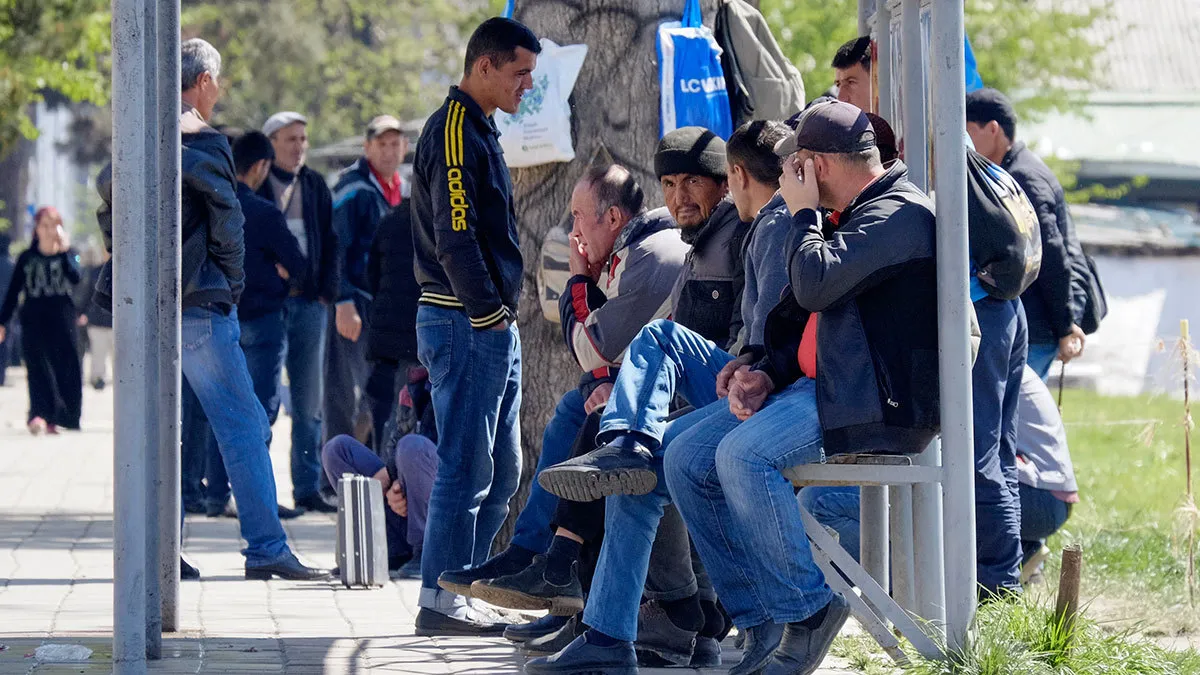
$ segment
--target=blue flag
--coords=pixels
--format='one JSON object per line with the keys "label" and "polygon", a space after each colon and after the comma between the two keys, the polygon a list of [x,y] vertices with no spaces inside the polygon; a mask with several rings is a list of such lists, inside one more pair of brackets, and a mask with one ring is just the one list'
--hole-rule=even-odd
{"label": "blue flag", "polygon": [[966,92],[969,93],[984,88],[984,84],[978,71],[977,62],[972,49],[968,36],[964,34],[965,49],[964,56],[965,68]]}

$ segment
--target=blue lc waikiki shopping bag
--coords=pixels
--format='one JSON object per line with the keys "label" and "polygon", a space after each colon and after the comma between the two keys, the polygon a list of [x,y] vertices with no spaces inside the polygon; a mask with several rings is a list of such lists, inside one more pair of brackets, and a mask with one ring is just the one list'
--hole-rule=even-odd
{"label": "blue lc waikiki shopping bag", "polygon": [[732,114],[720,58],[722,50],[711,31],[703,26],[699,0],[687,0],[681,22],[667,22],[659,25],[657,37],[661,95],[660,116],[660,137],[678,128],[690,126],[705,127],[727,141],[732,132]]}

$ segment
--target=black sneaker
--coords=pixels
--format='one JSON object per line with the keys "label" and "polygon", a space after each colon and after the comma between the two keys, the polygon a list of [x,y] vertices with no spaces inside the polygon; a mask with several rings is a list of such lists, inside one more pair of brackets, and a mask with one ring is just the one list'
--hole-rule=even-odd
{"label": "black sneaker", "polygon": [[570,617],[547,615],[532,622],[511,625],[504,631],[503,638],[518,644],[527,642],[556,632],[569,622]]}
{"label": "black sneaker", "polygon": [[579,614],[569,618],[566,624],[557,631],[526,642],[520,645],[523,652],[529,656],[548,656],[557,653],[565,648],[586,631],[587,627],[582,623],[582,615]]}
{"label": "black sneaker", "polygon": [[687,631],[676,626],[656,599],[641,604],[638,615],[638,632],[635,647],[637,651],[651,653],[674,665],[688,666],[692,659],[697,635],[697,631]]}
{"label": "black sneaker", "polygon": [[468,606],[457,609],[462,618],[453,617],[428,608],[420,608],[415,621],[415,633],[419,636],[440,636],[497,637],[502,635],[508,625],[501,623],[495,623],[488,620]]}
{"label": "black sneaker", "polygon": [[529,566],[516,574],[490,579],[483,579],[473,582],[470,596],[499,607],[520,610],[549,610],[553,616],[571,616],[582,611],[584,607],[583,593],[577,571],[577,563],[572,564],[569,581],[561,585],[552,583],[545,578],[547,559],[546,555],[536,555]]}
{"label": "black sneaker", "polygon": [[613,495],[645,495],[657,487],[657,476],[652,467],[653,455],[647,447],[626,434],[588,453],[545,469],[538,476],[538,483],[549,492],[561,498],[579,502],[589,502]]}
{"label": "black sneaker", "polygon": [[456,594],[471,597],[473,582],[483,579],[491,579],[517,573],[528,567],[535,553],[517,546],[509,546],[506,550],[486,561],[477,567],[460,570],[447,570],[438,577],[438,585],[443,589]]}
{"label": "black sneaker", "polygon": [[337,505],[328,500],[320,494],[316,494],[307,497],[295,499],[296,508],[319,513],[336,513],[338,509]]}

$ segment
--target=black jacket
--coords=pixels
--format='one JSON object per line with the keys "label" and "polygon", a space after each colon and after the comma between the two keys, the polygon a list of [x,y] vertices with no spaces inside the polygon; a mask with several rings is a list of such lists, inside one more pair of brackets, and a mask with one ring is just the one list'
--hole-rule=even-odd
{"label": "black jacket", "polygon": [[735,343],[742,326],[741,303],[745,281],[743,243],[752,223],[742,222],[732,200],[726,199],[718,205],[694,241],[672,295],[672,319],[726,349]]}
{"label": "black jacket", "polygon": [[341,266],[340,285],[337,301],[359,300],[369,302],[372,296],[367,271],[370,252],[381,220],[391,209],[365,157],[341,172],[333,189],[333,228],[338,241],[338,258]]}
{"label": "black jacket", "polygon": [[1055,344],[1070,333],[1070,325],[1080,323],[1086,298],[1083,279],[1072,273],[1072,268],[1083,263],[1083,253],[1068,212],[1063,188],[1049,167],[1022,142],[1014,144],[1003,160],[1002,167],[1010,173],[1028,196],[1038,215],[1042,241],[1042,263],[1038,278],[1021,296],[1028,320],[1029,340],[1030,344]]}
{"label": "black jacket", "polygon": [[427,121],[417,145],[411,200],[416,276],[421,288],[420,304],[464,310],[475,329],[487,329],[515,317],[523,273],[511,181],[493,120],[482,111],[477,102],[453,86],[444,104]]}
{"label": "black jacket", "polygon": [[370,310],[367,338],[367,359],[393,363],[417,363],[416,321],[417,305],[420,289],[414,274],[414,257],[411,209],[406,200],[386,214],[380,222],[368,257],[367,276],[369,289],[374,297]]}
{"label": "black jacket", "polygon": [[[181,293],[183,308],[213,304],[227,311],[238,302],[244,287],[244,258],[243,217],[236,195],[236,178],[231,150],[225,137],[202,122],[196,112],[188,111],[182,115],[182,191],[181,214],[182,230]],[[97,179],[97,189],[103,202],[96,216],[107,247],[112,252],[112,186],[111,165],[104,168]],[[112,308],[112,259],[104,265],[96,289],[95,302],[110,312]]]}
{"label": "black jacket", "polygon": [[[338,260],[338,243],[332,226],[333,218],[332,195],[324,179],[320,174],[306,166],[302,166],[298,174],[303,202],[302,209],[307,235],[307,255],[308,269],[306,281],[300,294],[306,301],[321,300],[332,304],[338,296],[340,267]],[[271,181],[267,179],[256,193],[273,204],[278,204]],[[278,178],[286,182],[292,180],[293,175],[272,165],[271,171]]]}
{"label": "black jacket", "polygon": [[928,197],[907,180],[907,167],[897,161],[887,173],[861,193],[841,215],[840,224],[827,241],[817,213],[809,209],[794,214],[788,290],[780,304],[768,316],[761,359],[754,367],[771,375],[777,392],[802,377],[797,358],[800,339],[811,312],[820,312],[817,330],[817,402],[826,455],[865,452],[894,454],[919,453],[934,438],[940,426],[937,329],[938,331],[934,209]]}
{"label": "black jacket", "polygon": [[[307,263],[288,227],[285,218],[274,203],[260,197],[244,183],[238,182],[237,198],[242,208],[245,219],[244,231],[246,288],[238,304],[238,320],[253,319],[282,310],[291,288],[303,288],[308,271]],[[283,266],[290,276],[286,281],[279,276],[275,264]]]}

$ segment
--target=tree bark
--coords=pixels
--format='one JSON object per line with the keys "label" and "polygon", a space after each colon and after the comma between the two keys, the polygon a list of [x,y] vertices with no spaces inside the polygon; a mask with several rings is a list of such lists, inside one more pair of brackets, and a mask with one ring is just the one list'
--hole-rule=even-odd
{"label": "tree bark", "polygon": [[[659,95],[656,38],[659,23],[681,18],[685,0],[517,0],[515,18],[557,44],[588,44],[589,51],[571,97],[576,160],[513,171],[525,274],[519,317],[523,355],[523,403],[521,411],[523,466],[521,485],[511,504],[510,517],[496,543],[499,549],[510,539],[512,521],[528,497],[529,487],[541,450],[542,433],[560,396],[578,383],[581,372],[563,344],[560,326],[544,319],[536,292],[541,248],[548,232],[564,220],[574,184],[602,143],[616,162],[630,168],[645,189],[648,207],[662,205],[662,192],[653,170],[653,156],[659,137]],[[718,0],[701,0],[706,25],[711,26]]]}
{"label": "tree bark", "polygon": [[[7,234],[14,241],[20,240],[23,236],[22,226],[24,222],[25,199],[29,176],[29,161],[33,155],[34,142],[21,138],[10,147],[9,152],[0,158],[0,202],[4,202],[0,208],[0,220],[7,220],[8,224]],[[5,231],[1,223],[0,231]]]}

